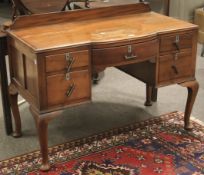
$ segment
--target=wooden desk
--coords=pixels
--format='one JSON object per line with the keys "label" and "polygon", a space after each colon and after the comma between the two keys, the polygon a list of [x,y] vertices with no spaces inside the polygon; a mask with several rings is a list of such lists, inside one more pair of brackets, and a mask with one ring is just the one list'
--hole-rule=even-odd
{"label": "wooden desk", "polygon": [[18,18],[8,33],[8,41],[11,71],[11,78],[10,93],[11,105],[16,123],[16,136],[21,136],[21,126],[20,117],[17,105],[17,94],[19,93],[27,100],[30,105],[30,109],[35,119],[39,135],[39,139],[43,161],[41,170],[49,170],[48,154],[47,129],[50,120],[60,115],[63,110],[70,106],[86,103],[91,101],[91,73],[101,71],[108,67],[114,66],[148,84],[148,97],[147,101],[151,103],[151,87],[160,87],[175,84],[179,84],[188,88],[188,97],[186,107],[184,120],[185,124],[185,129],[192,129],[190,123],[190,115],[198,89],[198,84],[195,78],[195,70],[197,39],[197,26],[152,12],[147,4],[139,3],[140,4],[118,6],[56,13],[40,15],[26,16]]}

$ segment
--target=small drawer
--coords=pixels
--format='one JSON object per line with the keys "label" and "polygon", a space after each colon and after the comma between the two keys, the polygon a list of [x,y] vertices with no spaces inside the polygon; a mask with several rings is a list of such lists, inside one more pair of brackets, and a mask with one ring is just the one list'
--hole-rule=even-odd
{"label": "small drawer", "polygon": [[61,71],[66,69],[70,66],[71,69],[76,68],[87,66],[89,65],[89,54],[88,50],[84,50],[84,51],[73,52],[69,52],[60,54],[46,56],[46,72],[54,72]]}
{"label": "small drawer", "polygon": [[172,54],[160,57],[159,66],[159,79],[158,77],[159,83],[164,82],[166,82],[174,80],[175,83],[177,81],[175,80],[186,78],[193,77],[195,72],[193,58],[192,59],[192,54],[189,50],[189,52],[178,53],[176,54]]}
{"label": "small drawer", "polygon": [[134,44],[127,45],[115,47],[108,48],[102,49],[93,49],[92,56],[93,66],[100,66],[104,67],[109,66],[117,66],[134,63],[135,62],[145,61],[146,60],[157,56],[158,48],[158,42],[157,40],[153,40],[144,43]]}
{"label": "small drawer", "polygon": [[72,104],[72,103],[77,101],[81,102],[85,101],[90,100],[91,92],[91,85],[90,72],[87,70],[83,70],[81,71],[77,71],[71,72],[68,80],[66,79],[66,75],[64,74],[60,74],[49,76],[47,78],[47,100],[48,106],[59,106],[68,104]]}
{"label": "small drawer", "polygon": [[187,34],[177,34],[169,36],[162,36],[160,40],[160,52],[164,52],[179,51],[183,49],[191,48],[192,46],[192,37],[193,39],[192,35],[194,34],[190,33],[185,33]]}

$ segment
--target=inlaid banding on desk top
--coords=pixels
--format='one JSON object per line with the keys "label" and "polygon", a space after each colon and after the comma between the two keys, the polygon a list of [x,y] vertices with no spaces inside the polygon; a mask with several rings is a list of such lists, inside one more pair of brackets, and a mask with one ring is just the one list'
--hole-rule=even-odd
{"label": "inlaid banding on desk top", "polygon": [[196,26],[192,24],[182,21],[161,15],[153,12],[146,12],[146,13],[131,15],[112,17],[101,18],[97,20],[87,20],[75,22],[71,22],[51,25],[39,26],[37,27],[23,28],[16,30],[11,30],[10,33],[11,34],[30,46],[36,51],[56,48],[63,47],[69,47],[69,46],[93,43],[101,43],[126,40],[129,39],[135,39],[143,37],[150,35],[156,35],[160,33],[187,28],[195,28]]}

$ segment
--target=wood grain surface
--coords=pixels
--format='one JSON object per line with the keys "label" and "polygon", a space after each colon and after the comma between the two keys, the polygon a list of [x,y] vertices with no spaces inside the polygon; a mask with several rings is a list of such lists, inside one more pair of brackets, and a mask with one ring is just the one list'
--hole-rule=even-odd
{"label": "wood grain surface", "polygon": [[185,28],[194,27],[194,25],[164,16],[152,12],[136,15],[128,15],[121,17],[109,17],[109,19],[91,20],[76,22],[57,24],[46,26],[41,26],[29,28],[25,28],[20,30],[15,30],[11,31],[11,34],[18,38],[21,38],[21,40],[31,46],[34,50],[38,51],[43,50],[62,47],[65,47],[73,45],[80,45],[88,43],[109,42],[113,42],[117,40],[123,40],[143,37],[149,35],[156,35],[161,32],[162,33]]}

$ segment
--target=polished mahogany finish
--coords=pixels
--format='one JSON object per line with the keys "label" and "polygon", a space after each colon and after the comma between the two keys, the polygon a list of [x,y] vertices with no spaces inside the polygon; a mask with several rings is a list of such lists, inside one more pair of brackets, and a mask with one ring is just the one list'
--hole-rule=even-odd
{"label": "polished mahogany finish", "polygon": [[95,70],[100,69],[101,69],[112,66],[118,66],[122,65],[131,64],[139,62],[142,62],[151,58],[154,58],[158,51],[158,44],[159,44],[158,40],[154,39],[147,42],[143,42],[139,43],[129,42],[129,44],[120,46],[122,45],[112,47],[111,45],[108,47],[101,49],[93,49],[92,52],[92,56],[94,68]]}
{"label": "polished mahogany finish", "polygon": [[20,126],[20,120],[16,102],[16,92],[18,92],[29,102],[31,111],[35,119],[37,128],[39,133],[39,139],[43,161],[41,169],[45,171],[49,169],[48,155],[47,128],[49,121],[58,116],[66,108],[70,106],[86,103],[91,101],[91,74],[101,71],[108,67],[115,66],[121,70],[139,79],[147,84],[147,97],[145,105],[151,105],[152,101],[155,101],[156,88],[159,87],[174,84],[179,84],[189,89],[188,97],[185,114],[185,129],[190,129],[190,116],[193,105],[198,89],[198,84],[195,78],[196,44],[197,46],[197,26],[158,14],[150,11],[148,4],[140,3],[139,4],[125,5],[92,9],[38,15],[26,16],[18,18],[8,32],[8,42],[11,72],[11,77],[10,94],[12,98],[12,107],[15,114],[17,136],[21,135]]}

